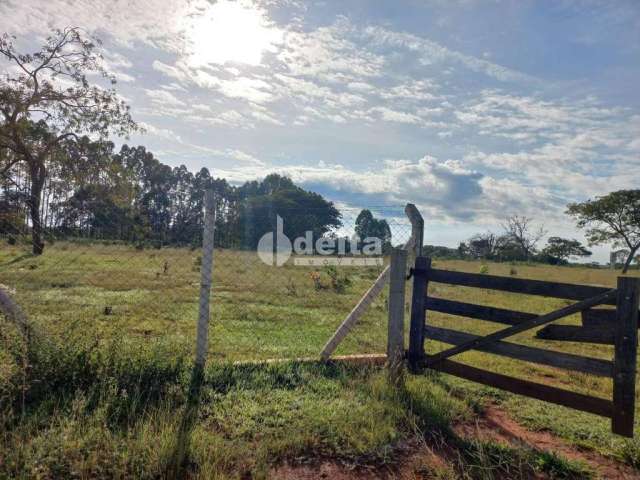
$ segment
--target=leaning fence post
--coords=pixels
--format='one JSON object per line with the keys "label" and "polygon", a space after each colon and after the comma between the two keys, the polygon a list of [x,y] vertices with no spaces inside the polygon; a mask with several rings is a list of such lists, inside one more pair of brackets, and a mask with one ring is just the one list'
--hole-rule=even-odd
{"label": "leaning fence post", "polygon": [[0,313],[4,313],[7,319],[15,323],[18,327],[26,340],[28,337],[29,325],[27,317],[17,303],[12,298],[7,290],[5,290],[0,284]]}
{"label": "leaning fence post", "polygon": [[389,302],[388,321],[387,364],[389,371],[389,379],[392,385],[399,385],[402,380],[404,360],[404,313],[407,251],[402,249],[394,248],[391,253],[390,264]]}
{"label": "leaning fence post", "polygon": [[197,331],[196,358],[196,366],[203,369],[205,364],[207,354],[208,342],[208,334],[210,303],[210,296],[212,280],[213,255],[214,249],[215,211],[215,203],[214,192],[208,189],[205,193],[205,212],[203,234],[203,245],[201,271],[201,279],[199,303],[199,311]]}
{"label": "leaning fence post", "polygon": [[613,403],[612,428],[613,432],[624,436],[633,437],[634,423],[635,385],[638,339],[638,312],[640,297],[640,279],[628,277],[618,277],[617,290],[615,349],[613,380]]}

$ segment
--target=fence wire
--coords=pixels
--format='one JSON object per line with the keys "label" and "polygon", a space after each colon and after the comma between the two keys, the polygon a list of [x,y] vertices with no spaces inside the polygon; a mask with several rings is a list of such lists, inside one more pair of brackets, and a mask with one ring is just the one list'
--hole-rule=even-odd
{"label": "fence wire", "polygon": [[[390,247],[404,244],[411,238],[411,226],[401,206],[369,207],[375,224],[356,228],[356,221],[362,210],[341,206],[340,226],[312,232],[313,245],[304,255],[293,253],[281,266],[265,263],[255,241],[277,229],[276,215],[281,215],[284,223],[283,232],[291,242],[305,234],[304,227],[315,212],[311,209],[291,209],[281,212],[271,211],[268,218],[255,218],[253,223],[240,226],[244,231],[224,225],[225,211],[217,211],[208,352],[210,361],[228,361],[279,358],[317,357],[325,343],[388,263]],[[193,241],[182,244],[168,244],[159,239],[118,240],[100,231],[44,229],[45,248],[43,255],[32,255],[31,228],[12,228],[9,222],[0,223],[0,284],[13,295],[33,324],[51,334],[71,337],[89,333],[101,341],[161,339],[188,353],[194,350],[199,303],[200,273],[202,265],[201,231],[194,235]],[[384,352],[386,343],[387,293],[386,288],[367,311],[336,353],[363,353]],[[352,239],[356,232],[381,236],[381,251],[371,256],[377,264],[364,266],[328,265],[298,265],[296,259],[320,257],[315,245],[318,238],[333,241],[336,246],[325,259],[356,259],[364,257],[353,252],[348,241],[344,252],[338,249],[338,239]],[[119,226],[111,225],[109,232],[119,232]]]}

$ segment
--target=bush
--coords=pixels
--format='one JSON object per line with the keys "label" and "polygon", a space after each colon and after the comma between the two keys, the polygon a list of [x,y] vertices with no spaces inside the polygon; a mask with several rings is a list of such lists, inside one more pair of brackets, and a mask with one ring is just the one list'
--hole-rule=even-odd
{"label": "bush", "polygon": [[341,274],[335,266],[328,266],[325,270],[327,274],[330,278],[331,287],[333,291],[340,294],[345,293],[346,290],[352,283],[351,279],[345,274]]}

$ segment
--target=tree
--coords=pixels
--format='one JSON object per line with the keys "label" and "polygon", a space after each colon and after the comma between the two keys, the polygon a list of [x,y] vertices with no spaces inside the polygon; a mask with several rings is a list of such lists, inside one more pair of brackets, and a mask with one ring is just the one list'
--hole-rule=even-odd
{"label": "tree", "polygon": [[613,242],[615,246],[625,246],[630,250],[622,270],[623,274],[627,272],[628,268],[636,253],[640,248],[640,190],[620,190],[601,197],[580,203],[568,204],[567,213],[577,219],[578,228],[586,228],[586,235],[590,245],[598,245]]}
{"label": "tree", "polygon": [[376,238],[380,240],[383,248],[387,248],[390,244],[392,235],[388,222],[384,219],[376,219],[373,215],[371,211],[367,209],[363,209],[356,218],[355,225],[355,232],[361,241],[367,238]]}
{"label": "tree", "polygon": [[291,239],[304,235],[306,231],[311,231],[314,238],[320,238],[331,230],[341,226],[341,215],[332,202],[326,200],[319,194],[305,190],[294,184],[290,178],[276,174],[270,174],[260,182],[254,181],[246,183],[237,189],[236,193],[240,201],[240,211],[237,219],[238,225],[242,230],[243,247],[248,248],[255,248],[263,235],[268,232],[273,231],[276,214],[283,218],[284,234]]}
{"label": "tree", "polygon": [[487,232],[485,233],[479,233],[470,238],[468,242],[468,253],[471,257],[489,259],[494,258],[498,242],[497,236],[491,232]]}
{"label": "tree", "polygon": [[[0,165],[0,177],[19,163],[25,163],[30,180],[28,202],[34,254],[42,254],[44,247],[42,239],[41,200],[43,188],[47,177],[47,160],[64,140],[82,133],[88,133],[104,139],[109,133],[125,135],[138,128],[129,113],[129,108],[117,95],[114,87],[116,79],[103,67],[102,58],[95,50],[96,44],[84,36],[78,28],[66,28],[62,30],[55,30],[38,52],[27,54],[17,52],[12,41],[16,38],[5,33],[0,38],[0,54],[12,67],[0,79],[0,148],[11,152]],[[91,85],[86,77],[92,73],[100,75],[107,85]]]}
{"label": "tree", "polygon": [[535,253],[537,243],[543,238],[546,233],[542,227],[535,229],[533,228],[532,219],[525,216],[514,215],[506,218],[506,223],[502,224],[505,231],[505,236],[512,242],[518,246],[526,260],[529,260],[533,253]]}
{"label": "tree", "polygon": [[572,257],[588,257],[593,253],[585,248],[578,240],[572,239],[565,239],[557,236],[555,237],[551,237],[547,240],[547,244],[542,251],[542,254],[551,258],[561,260],[557,263],[567,262],[565,261]]}

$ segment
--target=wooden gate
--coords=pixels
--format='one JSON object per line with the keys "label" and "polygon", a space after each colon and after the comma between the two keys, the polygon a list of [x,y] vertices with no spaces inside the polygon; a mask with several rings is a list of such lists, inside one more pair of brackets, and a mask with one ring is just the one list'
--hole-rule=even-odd
{"label": "wooden gate", "polygon": [[[496,388],[603,416],[612,419],[612,432],[632,438],[634,419],[636,365],[638,338],[638,314],[640,291],[640,278],[619,277],[616,289],[448,271],[431,268],[431,259],[419,256],[410,274],[414,276],[408,358],[411,371],[417,373],[426,367]],[[613,378],[613,400],[590,396],[485,370],[450,360],[450,357],[473,349],[533,363]],[[428,296],[427,291],[429,282],[504,291],[523,294],[574,300],[574,304],[540,315],[478,305]],[[505,342],[504,338],[544,325],[548,325],[537,333],[540,338],[611,344],[616,347],[613,361],[591,358]],[[510,325],[487,336],[476,336],[468,333],[428,325],[427,310]],[[437,340],[454,346],[433,355],[425,355],[424,338]],[[582,312],[583,326],[549,325],[553,321],[578,312]],[[593,309],[599,305],[615,305],[615,309]]]}

